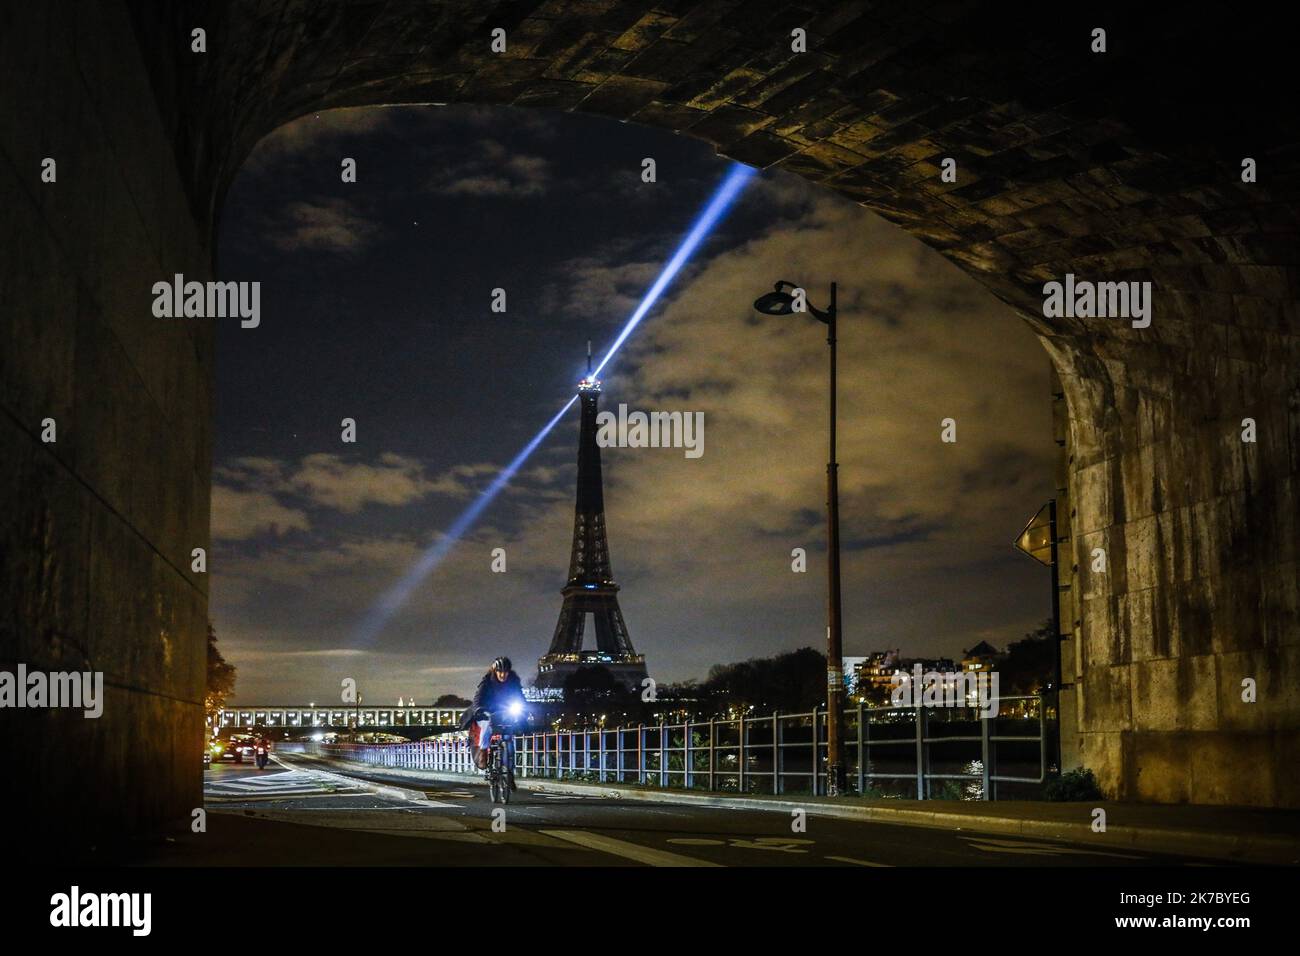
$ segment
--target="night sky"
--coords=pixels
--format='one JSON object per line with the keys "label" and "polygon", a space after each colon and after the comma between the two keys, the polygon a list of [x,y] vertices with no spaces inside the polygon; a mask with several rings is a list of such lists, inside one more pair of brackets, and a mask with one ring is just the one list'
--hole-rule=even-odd
{"label": "night sky", "polygon": [[[235,702],[292,704],[335,699],[343,677],[355,678],[368,703],[469,692],[493,655],[508,653],[527,684],[554,630],[570,553],[578,412],[575,406],[509,487],[376,638],[359,636],[365,613],[574,392],[589,340],[602,356],[731,164],[701,142],[594,117],[504,108],[414,107],[309,114],[257,146],[228,194],[219,233],[218,276],[262,282],[260,327],[218,321],[211,617],[226,657],[240,669]],[[807,284],[813,304],[824,305],[830,279],[840,282],[840,463],[845,654],[898,647],[906,654],[955,656],[982,639],[1004,648],[1050,611],[1048,573],[1009,544],[1053,488],[1047,355],[1023,322],[959,270],[888,222],[797,177],[769,171],[754,178],[730,214],[605,371],[602,407],[705,412],[705,455],[688,460],[678,448],[603,450],[611,557],[630,636],[659,682],[704,677],[712,665],[825,643],[824,509],[826,352],[824,327],[810,318],[757,317],[750,303],[780,278]],[[809,573],[791,573],[791,548],[808,549]],[[957,419],[958,442],[940,443],[942,418]],[[340,182],[342,158],[357,159],[358,182]],[[656,159],[658,182],[641,182],[642,158]],[[505,547],[508,572],[492,573],[491,550]],[[357,420],[357,443],[341,442],[343,417]],[[494,287],[506,289],[507,312],[490,311]]]}

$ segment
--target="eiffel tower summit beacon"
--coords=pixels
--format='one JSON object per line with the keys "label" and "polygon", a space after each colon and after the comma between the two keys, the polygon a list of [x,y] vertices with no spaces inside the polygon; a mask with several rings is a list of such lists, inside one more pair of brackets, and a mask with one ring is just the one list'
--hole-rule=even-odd
{"label": "eiffel tower summit beacon", "polygon": [[[644,657],[634,651],[618,602],[619,586],[612,577],[603,500],[603,485],[597,419],[601,383],[588,370],[588,376],[578,384],[581,409],[574,533],[567,584],[562,588],[563,602],[549,652],[539,660],[536,688],[562,689],[567,678],[582,667],[604,666],[616,680],[630,690],[639,690],[647,674]],[[592,618],[596,634],[596,650],[583,650],[584,634],[588,616]]]}

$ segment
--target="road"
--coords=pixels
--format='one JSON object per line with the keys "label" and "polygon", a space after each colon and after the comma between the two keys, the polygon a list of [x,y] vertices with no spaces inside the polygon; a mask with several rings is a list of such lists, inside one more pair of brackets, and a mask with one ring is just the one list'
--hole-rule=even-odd
{"label": "road", "polygon": [[[376,772],[324,772],[296,755],[275,760],[264,772],[249,765],[217,764],[205,774],[206,831],[180,838],[142,862],[169,865],[322,865],[769,866],[893,867],[898,866],[1086,866],[1214,865],[1213,861],[1053,841],[808,816],[805,832],[793,832],[789,814],[518,791],[507,808],[492,805],[482,783],[436,784],[413,794],[411,782]],[[404,795],[381,785],[404,789]]]}

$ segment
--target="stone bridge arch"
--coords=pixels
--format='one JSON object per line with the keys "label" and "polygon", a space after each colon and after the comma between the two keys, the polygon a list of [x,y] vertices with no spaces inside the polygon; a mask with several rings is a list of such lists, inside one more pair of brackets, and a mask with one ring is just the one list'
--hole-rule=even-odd
{"label": "stone bridge arch", "polygon": [[[11,605],[0,622],[6,660],[91,661],[107,669],[123,730],[162,722],[172,759],[135,770],[157,780],[159,794],[141,799],[107,758],[90,757],[92,769],[141,822],[194,805],[188,733],[196,730],[207,581],[187,570],[190,547],[207,544],[211,335],[203,326],[157,330],[142,293],[157,277],[208,272],[215,223],[226,187],[257,139],[292,118],[332,106],[460,102],[585,111],[703,139],[739,162],[791,171],[849,198],[923,239],[1025,317],[1053,357],[1067,408],[1060,485],[1070,501],[1071,599],[1063,607],[1066,749],[1117,798],[1297,806],[1300,790],[1288,767],[1299,757],[1297,525],[1300,406],[1297,293],[1297,126],[1281,33],[1223,3],[1177,18],[1106,3],[1073,13],[1026,6],[757,0],[454,0],[303,3],[296,0],[225,0],[219,3],[30,4],[4,12],[5,76],[20,100],[0,139],[17,211],[6,238],[23,247],[6,272],[3,292],[49,320],[17,319],[2,365],[5,444],[21,451],[1,476],[18,507],[4,520],[0,555]],[[1068,273],[1094,280],[1152,282],[1156,299],[1149,329],[1110,319],[1044,319],[1041,286]],[[68,445],[42,444],[38,424],[51,407],[68,419]],[[57,191],[38,180],[41,156],[66,155]],[[95,733],[67,726],[71,747],[92,751]],[[1259,703],[1241,703],[1241,679],[1258,680]],[[939,162],[957,159],[958,183],[941,182]],[[1096,547],[1108,553],[1108,574],[1089,572]],[[1242,183],[1244,157],[1258,162],[1259,182]],[[506,30],[506,52],[489,51],[490,30]],[[1241,442],[1242,419],[1255,419],[1257,442]],[[1107,52],[1091,52],[1095,27],[1106,29]],[[807,52],[790,51],[794,29],[806,30]],[[191,52],[193,29],[205,30],[206,53]],[[55,773],[53,791],[75,785]],[[18,750],[24,765],[46,758]]]}

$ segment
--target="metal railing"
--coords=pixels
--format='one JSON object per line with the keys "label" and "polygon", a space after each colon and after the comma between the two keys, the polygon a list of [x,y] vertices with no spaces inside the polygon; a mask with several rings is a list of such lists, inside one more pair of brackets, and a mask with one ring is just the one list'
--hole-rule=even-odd
{"label": "metal railing", "polygon": [[[722,792],[782,794],[826,792],[826,711],[816,708],[808,713],[578,730],[541,731],[516,734],[516,773],[522,778],[545,778]],[[1001,698],[998,716],[983,717],[976,708],[856,708],[845,711],[845,760],[849,789],[863,795],[912,796],[918,799],[997,799],[998,784],[1041,784],[1046,776],[1048,744],[1044,702],[1040,697]],[[308,741],[278,744],[276,749],[297,750],[357,761],[371,766],[475,774],[466,735],[460,732],[417,742],[397,744],[328,743]]]}

